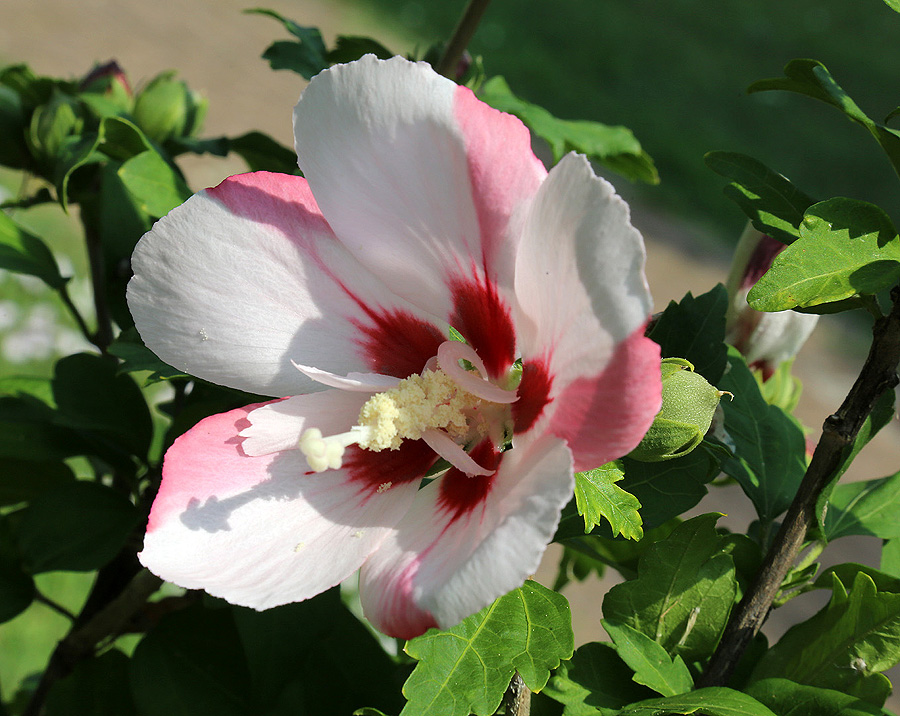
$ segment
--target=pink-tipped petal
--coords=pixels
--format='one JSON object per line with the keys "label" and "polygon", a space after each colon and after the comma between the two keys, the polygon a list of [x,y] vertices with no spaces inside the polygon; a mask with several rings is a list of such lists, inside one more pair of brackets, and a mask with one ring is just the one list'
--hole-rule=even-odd
{"label": "pink-tipped petal", "polygon": [[470,273],[473,267],[510,288],[516,236],[506,231],[511,216],[528,202],[545,174],[531,151],[527,132],[518,120],[486,107],[424,63],[413,63],[398,57],[383,61],[368,55],[357,62],[332,67],[313,79],[294,110],[295,141],[300,165],[336,235],[363,264],[401,296],[428,312],[445,317],[451,304],[448,277]]}
{"label": "pink-tipped petal", "polygon": [[[449,627],[521,584],[535,569],[557,526],[562,507],[571,499],[573,480],[571,453],[562,441],[544,435],[533,442],[526,441],[504,454],[496,475],[489,477],[466,477],[457,473],[452,499],[442,483],[451,473],[421,489],[411,510],[361,569],[360,594],[365,614],[382,632],[402,638],[412,638],[432,626]],[[471,503],[463,499],[465,493],[473,496]]]}
{"label": "pink-tipped petal", "polygon": [[660,348],[657,344],[644,336],[644,328],[640,327],[629,337],[617,346],[606,368],[600,375],[579,377],[555,397],[547,429],[565,440],[573,452],[576,472],[591,469],[623,456],[635,448],[649,428],[661,405]]}
{"label": "pink-tipped petal", "polygon": [[[138,329],[148,346],[170,365],[213,382],[266,395],[283,396],[322,388],[294,368],[292,361],[334,373],[381,372],[375,365],[384,354],[396,353],[403,343],[391,330],[393,317],[404,316],[406,325],[428,326],[435,349],[445,334],[445,326],[400,299],[361,266],[334,237],[303,178],[259,172],[229,178],[215,188],[197,194],[161,220],[140,241],[131,260],[135,274],[128,287],[128,301]],[[423,363],[435,353],[424,346],[407,361]]]}
{"label": "pink-tipped petal", "polygon": [[[309,475],[303,454],[296,449],[255,457],[246,456],[239,433],[248,427],[248,416],[256,405],[207,418],[177,440],[166,454],[161,488],[150,517],[140,561],[154,573],[185,588],[200,588],[236,604],[262,609],[309,598],[347,578],[382,542],[415,499],[417,480],[397,481],[390,489],[377,490],[377,484],[385,475],[362,475],[362,471],[349,469]],[[269,405],[273,410],[286,401]]]}

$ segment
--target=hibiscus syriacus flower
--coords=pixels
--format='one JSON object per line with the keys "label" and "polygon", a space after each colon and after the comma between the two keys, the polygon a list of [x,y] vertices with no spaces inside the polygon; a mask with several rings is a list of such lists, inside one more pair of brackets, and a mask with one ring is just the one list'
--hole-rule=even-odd
{"label": "hibiscus syriacus flower", "polygon": [[764,380],[771,378],[781,363],[794,358],[811,334],[818,320],[818,315],[800,313],[795,311],[761,312],[750,307],[747,302],[748,292],[770,268],[774,259],[787,245],[761,232],[748,223],[737,245],[727,283],[729,298],[729,307],[726,320],[726,340],[744,355],[749,366],[761,371]]}
{"label": "hibiscus syriacus flower", "polygon": [[408,639],[435,625],[449,627],[519,584],[535,570],[573,490],[573,471],[588,469],[623,455],[637,445],[660,406],[659,348],[642,334],[651,307],[643,273],[644,249],[624,204],[581,156],[569,155],[548,174],[530,149],[529,132],[516,118],[492,109],[424,64],[370,57],[325,71],[312,80],[295,109],[294,126],[302,178],[261,172],[237,176],[194,196],[155,225],[136,247],[128,299],[137,327],[148,346],[171,365],[217,384],[283,398],[207,418],[177,440],[166,455],[162,484],[151,512],[141,562],[169,581],[259,609],[310,598],[360,570],[360,594],[366,616],[383,632]]}

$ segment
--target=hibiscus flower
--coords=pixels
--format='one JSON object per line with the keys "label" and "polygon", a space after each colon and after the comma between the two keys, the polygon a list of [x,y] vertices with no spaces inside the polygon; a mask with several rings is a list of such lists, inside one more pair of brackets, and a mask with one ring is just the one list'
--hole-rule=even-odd
{"label": "hibiscus flower", "polygon": [[529,133],[517,118],[494,110],[423,63],[368,58],[331,68],[313,79],[294,110],[296,149],[305,178],[260,172],[236,176],[196,195],[157,223],[136,247],[127,300],[145,343],[168,363],[204,380],[280,399],[206,418],[177,440],[167,453],[140,560],[166,580],[259,609],[310,598],[360,571],[360,594],[365,614],[384,633],[409,639],[433,626],[450,627],[533,574],[573,491],[573,474],[629,453],[647,430],[660,406],[659,349],[642,334],[652,306],[643,273],[644,247],[623,202],[582,156],[568,155],[548,174],[531,150]]}

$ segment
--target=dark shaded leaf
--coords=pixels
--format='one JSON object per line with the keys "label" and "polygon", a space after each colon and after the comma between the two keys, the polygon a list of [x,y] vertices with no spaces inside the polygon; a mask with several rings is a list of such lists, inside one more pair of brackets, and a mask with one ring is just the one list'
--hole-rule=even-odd
{"label": "dark shaded leaf", "polygon": [[267,135],[257,131],[252,131],[229,140],[230,150],[240,155],[244,160],[251,171],[267,171],[291,174],[299,174],[299,169],[297,165],[297,157],[294,151],[282,145]]}
{"label": "dark shaded leaf", "polygon": [[634,704],[620,711],[617,716],[656,716],[698,714],[706,716],[777,716],[768,708],[747,694],[722,687],[707,687],[686,694],[665,698],[648,700]]}
{"label": "dark shaded leaf", "polygon": [[95,658],[85,660],[78,663],[73,672],[61,680],[55,682],[47,698],[46,709],[46,716],[137,716],[137,711],[132,699],[129,679],[130,659],[118,649],[112,649]]}
{"label": "dark shaded leaf", "polygon": [[35,585],[31,576],[24,570],[21,556],[15,544],[8,516],[0,516],[0,623],[8,621],[26,609],[32,602],[36,593]]}
{"label": "dark shaded leaf", "polygon": [[272,10],[257,8],[243,11],[249,14],[257,14],[271,17],[279,21],[287,31],[296,37],[298,41],[276,41],[264,52],[263,56],[274,70],[285,69],[294,71],[308,79],[329,66],[325,44],[318,28],[301,26]]}
{"label": "dark shaded leaf", "polygon": [[4,212],[0,210],[0,268],[19,273],[34,276],[42,280],[53,289],[58,289],[64,286],[67,280],[62,277],[53,254],[43,240],[18,225]]}
{"label": "dark shaded leaf", "polygon": [[30,500],[46,492],[58,489],[72,482],[75,478],[72,471],[64,462],[18,460],[13,458],[0,457],[0,506],[6,506]]}

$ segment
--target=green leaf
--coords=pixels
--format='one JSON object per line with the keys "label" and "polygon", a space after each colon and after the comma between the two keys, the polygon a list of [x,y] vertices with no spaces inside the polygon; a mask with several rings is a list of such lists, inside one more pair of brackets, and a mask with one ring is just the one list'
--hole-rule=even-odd
{"label": "green leaf", "polygon": [[643,535],[639,511],[640,503],[634,496],[618,487],[615,483],[623,479],[625,475],[619,462],[612,462],[595,469],[575,474],[575,495],[578,511],[584,518],[586,532],[608,520],[614,536],[620,534],[629,539],[639,540]]}
{"label": "green leaf", "polygon": [[807,95],[838,108],[851,120],[865,127],[880,145],[897,173],[900,175],[900,133],[876,123],[867,116],[847,93],[842,89],[823,65],[815,60],[807,59],[796,59],[789,62],[784,69],[785,77],[766,79],[755,82],[748,88],[748,92],[775,90],[784,90]]}
{"label": "green leaf", "polygon": [[74,172],[81,167],[96,163],[102,160],[102,156],[97,152],[101,139],[99,132],[90,132],[82,135],[75,135],[67,138],[60,149],[55,165],[53,177],[58,199],[63,210],[68,213],[69,193],[69,185]]}
{"label": "green leaf", "polygon": [[122,361],[118,369],[118,373],[129,373],[141,371],[150,371],[151,375],[145,379],[145,384],[150,384],[164,380],[189,377],[187,375],[163,362],[148,348],[142,342],[136,329],[132,326],[120,333],[110,346],[109,351]]}
{"label": "green leaf", "polygon": [[99,568],[111,560],[118,552],[140,519],[138,512],[129,500],[113,489],[97,483],[82,481],[76,481],[55,491],[46,493],[34,499],[22,512],[16,528],[18,544],[28,571],[33,574],[56,570],[87,571]]}
{"label": "green leaf", "polygon": [[621,658],[634,672],[634,682],[645,685],[663,696],[673,696],[690,691],[694,686],[693,679],[681,656],[677,654],[673,659],[660,644],[644,634],[628,626],[605,618],[602,622],[604,628],[612,639]]}
{"label": "green leaf", "polygon": [[10,87],[0,85],[0,136],[4,136],[4,140],[0,146],[0,164],[19,169],[23,169],[28,165],[30,158],[27,145],[25,141],[26,123],[26,112],[20,95]]}
{"label": "green leaf", "polygon": [[72,673],[54,684],[47,697],[45,716],[137,716],[137,711],[132,698],[129,682],[130,659],[118,649],[111,649],[97,657],[79,662]]}
{"label": "green leaf", "polygon": [[640,513],[644,529],[655,527],[671,520],[697,504],[707,493],[706,485],[719,473],[719,461],[702,447],[684,456],[662,462],[649,463],[627,458],[622,459],[625,475],[620,487],[636,497],[641,505]]}
{"label": "green leaf", "polygon": [[786,178],[770,169],[762,163],[746,155],[731,152],[715,151],[706,154],[704,160],[709,168],[732,181],[724,190],[726,196],[737,204],[749,218],[756,229],[787,244],[792,243],[799,235],[799,229],[805,210],[816,202],[796,187]]}
{"label": "green leaf", "polygon": [[867,535],[888,539],[900,537],[900,472],[891,476],[878,479],[839,485],[833,490],[826,515],[824,534],[828,541],[851,535]]}
{"label": "green leaf", "polygon": [[125,161],[118,170],[118,174],[125,186],[135,199],[141,210],[152,216],[161,217],[186,200],[192,194],[182,178],[155,150],[147,150]]}
{"label": "green leaf", "polygon": [[132,122],[121,117],[106,117],[100,123],[100,134],[101,140],[97,148],[111,158],[116,160],[124,161],[154,147],[140,128]]}
{"label": "green leaf", "polygon": [[869,566],[850,562],[838,564],[828,568],[813,581],[813,588],[822,589],[832,589],[834,576],[843,584],[852,584],[856,579],[857,575],[861,573],[870,578],[880,592],[900,593],[900,578],[894,576]]}
{"label": "green leaf", "polygon": [[832,598],[824,608],[811,618],[792,627],[760,661],[752,675],[753,682],[772,677],[786,678],[798,683],[832,689],[861,698],[880,707],[890,690],[890,682],[880,673],[900,661],[900,594],[878,591],[871,577],[861,572],[857,572],[849,595],[839,579],[832,573]]}
{"label": "green leaf", "polygon": [[529,129],[548,143],[556,163],[570,151],[581,153],[632,180],[637,180],[652,184],[659,184],[659,176],[652,159],[643,149],[631,131],[624,127],[605,125],[597,122],[560,120],[541,107],[527,102],[514,95],[503,77],[496,76],[484,83],[478,94],[480,99],[495,108],[519,117]]}
{"label": "green leaf", "polygon": [[489,716],[496,711],[514,673],[518,671],[526,685],[533,691],[540,691],[549,680],[550,670],[573,654],[573,639],[568,605],[564,597],[530,580],[525,585],[496,600],[493,604],[446,631],[433,630],[408,642],[405,652],[420,662],[402,689],[408,701],[400,716],[466,716],[472,712],[480,716]]}
{"label": "green leaf", "polygon": [[257,131],[252,131],[240,136],[230,139],[229,144],[230,150],[240,155],[247,164],[250,171],[267,171],[298,175],[297,156],[294,151],[285,147],[267,135]]}
{"label": "green leaf", "polygon": [[833,690],[801,685],[784,678],[768,678],[755,683],[746,688],[746,693],[762,703],[780,716],[881,716],[884,712],[870,704],[855,697]]}
{"label": "green leaf", "polygon": [[619,709],[628,704],[651,697],[651,692],[633,681],[633,673],[613,647],[605,643],[592,642],[583,645],[576,650],[571,660],[563,662],[555,671],[543,693],[554,700],[565,705],[564,716],[595,716],[599,714],[617,713]]}
{"label": "green leaf", "polygon": [[352,62],[367,54],[373,54],[380,59],[389,59],[396,54],[371,37],[339,35],[336,39],[335,47],[327,52],[327,61],[333,64]]}
{"label": "green leaf", "polygon": [[733,394],[734,400],[723,400],[721,404],[725,415],[724,427],[734,444],[735,456],[723,461],[722,468],[725,473],[736,479],[745,493],[752,500],[762,523],[769,523],[788,507],[806,471],[806,451],[805,438],[801,427],[778,407],[767,404],[760,393],[757,382],[742,356],[733,348],[729,348],[730,369],[718,384],[720,388]]}
{"label": "green leaf", "polygon": [[683,358],[693,364],[695,371],[705,377],[711,384],[716,385],[724,372],[727,360],[727,350],[724,343],[726,322],[725,317],[728,306],[728,296],[724,286],[720,283],[708,292],[695,298],[689,291],[679,303],[671,301],[647,336],[660,345],[662,358]]}
{"label": "green leaf", "polygon": [[18,225],[4,212],[0,210],[0,268],[19,273],[34,276],[42,280],[53,289],[61,289],[68,280],[62,277],[52,252],[42,240]]}
{"label": "green leaf", "polygon": [[308,79],[329,66],[325,44],[318,28],[301,26],[272,10],[257,8],[243,11],[249,14],[257,14],[271,17],[281,22],[285,29],[297,38],[297,41],[276,41],[265,52],[262,57],[268,61],[273,70],[286,69],[294,71]]}
{"label": "green leaf", "polygon": [[807,210],[796,241],[775,257],[769,270],[748,293],[749,305],[758,311],[779,311],[797,307],[804,308],[844,300],[857,295],[874,294],[891,287],[900,280],[900,239],[889,217],[877,206],[853,199],[835,198],[814,205]]}
{"label": "green leaf", "polygon": [[304,714],[348,714],[364,705],[374,706],[396,714],[404,704],[399,689],[402,682],[393,663],[372,635],[347,609],[341,601],[338,589],[332,589],[310,600],[258,612],[250,609],[233,607],[234,619],[247,661],[256,705],[260,712],[274,707],[280,700],[288,702],[292,687],[302,691]]}
{"label": "green leaf", "polygon": [[138,458],[145,459],[152,437],[152,418],[142,393],[130,376],[117,374],[114,361],[90,354],[75,354],[62,359],[56,363],[53,384],[53,391],[59,410],[56,422],[66,427],[94,433],[91,437],[102,442],[101,447],[105,454],[121,454],[123,447]]}
{"label": "green leaf", "polygon": [[900,537],[884,541],[882,548],[880,562],[880,567],[881,571],[896,578],[900,578]]}
{"label": "green leaf", "polygon": [[12,505],[30,500],[48,491],[59,489],[73,481],[74,475],[71,469],[63,462],[18,460],[11,458],[0,457],[0,506]]}
{"label": "green leaf", "polygon": [[0,516],[0,623],[5,622],[16,616],[30,606],[36,593],[35,585],[32,577],[24,570],[21,556],[15,544],[9,516]]}
{"label": "green leaf", "polygon": [[52,385],[49,380],[12,377],[0,380],[0,458],[9,458],[28,461],[60,460],[75,455],[86,454],[87,444],[75,431],[57,424],[57,413],[52,391]]}
{"label": "green leaf", "polygon": [[900,12],[900,0],[884,0],[889,7],[897,12]]}
{"label": "green leaf", "polygon": [[603,617],[629,626],[660,643],[670,655],[680,655],[689,662],[708,656],[718,641],[734,602],[736,583],[732,557],[723,551],[723,539],[715,533],[715,523],[721,515],[709,514],[694,518],[678,526],[667,538],[656,543],[642,556],[638,568],[638,577],[615,586],[608,592],[603,602]]}
{"label": "green leaf", "polygon": [[702,714],[706,716],[777,716],[768,708],[747,694],[724,687],[709,687],[699,689],[689,693],[667,698],[655,699],[639,702],[619,711],[617,716],[665,716],[669,714]]}
{"label": "green leaf", "polygon": [[131,661],[131,682],[134,699],[141,716],[245,716],[254,712],[251,706],[251,682],[240,641],[230,609],[208,609],[198,605],[168,615],[138,644]]}

